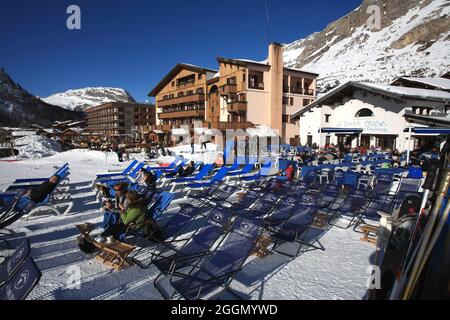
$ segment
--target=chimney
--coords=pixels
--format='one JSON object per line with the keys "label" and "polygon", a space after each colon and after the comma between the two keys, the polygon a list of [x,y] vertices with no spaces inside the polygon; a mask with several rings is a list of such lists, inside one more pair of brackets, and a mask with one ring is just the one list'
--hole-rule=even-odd
{"label": "chimney", "polygon": [[282,121],[282,107],[283,85],[283,71],[284,67],[283,58],[283,46],[278,43],[272,43],[269,45],[268,62],[270,69],[268,78],[269,82],[268,85],[270,100],[269,104],[270,110],[270,124],[271,128],[277,131],[281,138],[285,135],[283,134]]}

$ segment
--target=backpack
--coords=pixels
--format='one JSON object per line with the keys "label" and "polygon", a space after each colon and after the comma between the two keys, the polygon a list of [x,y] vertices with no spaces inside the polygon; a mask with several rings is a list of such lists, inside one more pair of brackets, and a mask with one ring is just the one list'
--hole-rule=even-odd
{"label": "backpack", "polygon": [[78,240],[78,245],[80,249],[83,253],[88,254],[94,253],[97,249],[93,244],[85,239],[85,237],[80,237]]}

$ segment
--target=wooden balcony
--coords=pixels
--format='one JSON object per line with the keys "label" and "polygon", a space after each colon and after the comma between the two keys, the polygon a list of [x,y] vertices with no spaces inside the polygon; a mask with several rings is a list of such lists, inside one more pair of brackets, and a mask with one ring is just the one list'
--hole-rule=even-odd
{"label": "wooden balcony", "polygon": [[165,99],[157,101],[158,107],[163,107],[173,105],[185,104],[190,103],[197,103],[204,102],[206,99],[204,92],[200,94],[197,94],[187,95],[180,97],[176,97],[169,99]]}
{"label": "wooden balcony", "polygon": [[264,83],[262,82],[256,82],[250,81],[248,85],[249,89],[265,90],[264,89]]}
{"label": "wooden balcony", "polygon": [[247,112],[247,102],[245,101],[232,101],[234,102],[229,102],[227,106],[228,112],[233,113],[242,113]]}
{"label": "wooden balcony", "polygon": [[196,117],[204,117],[205,115],[205,110],[203,109],[199,109],[197,110],[186,110],[180,111],[168,112],[158,113],[158,118],[161,119],[183,118]]}
{"label": "wooden balcony", "polygon": [[220,93],[221,95],[225,95],[227,96],[232,95],[237,93],[237,84],[233,84],[229,83],[229,84],[224,85],[220,87]]}
{"label": "wooden balcony", "polygon": [[231,129],[234,130],[241,129],[245,129],[254,127],[253,123],[249,122],[211,122],[209,123],[203,123],[202,126],[206,128],[212,129],[225,130]]}
{"label": "wooden balcony", "polygon": [[303,95],[308,96],[314,96],[314,90],[310,89],[308,89],[300,87],[290,87],[290,93],[295,94]]}

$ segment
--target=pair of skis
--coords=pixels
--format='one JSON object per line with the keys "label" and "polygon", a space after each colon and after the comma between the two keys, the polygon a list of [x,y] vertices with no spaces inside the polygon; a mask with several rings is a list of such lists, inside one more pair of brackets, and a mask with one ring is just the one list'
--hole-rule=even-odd
{"label": "pair of skis", "polygon": [[[407,300],[411,298],[421,275],[434,248],[444,228],[449,216],[450,206],[450,202],[446,202],[450,184],[450,169],[447,168],[442,176],[442,180],[437,191],[438,195],[436,199],[436,203],[428,217],[428,220],[421,236],[415,247],[414,244],[414,235],[417,234],[421,217],[419,216],[414,230],[411,237],[411,241],[406,255],[404,261],[401,275],[399,279],[395,284],[391,291],[390,300],[399,300],[397,299]],[[430,186],[425,190],[420,213],[422,215],[430,190],[434,188]]]}

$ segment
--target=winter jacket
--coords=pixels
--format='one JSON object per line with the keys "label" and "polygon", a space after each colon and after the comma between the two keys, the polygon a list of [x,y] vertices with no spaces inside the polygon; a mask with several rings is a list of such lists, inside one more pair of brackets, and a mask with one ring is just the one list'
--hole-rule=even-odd
{"label": "winter jacket", "polygon": [[145,213],[143,209],[143,205],[142,201],[138,201],[134,203],[130,203],[129,207],[128,208],[125,212],[121,214],[121,219],[123,224],[128,225],[132,223],[133,223],[135,228],[138,229],[142,230],[144,228],[145,222]]}

